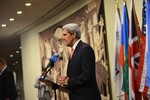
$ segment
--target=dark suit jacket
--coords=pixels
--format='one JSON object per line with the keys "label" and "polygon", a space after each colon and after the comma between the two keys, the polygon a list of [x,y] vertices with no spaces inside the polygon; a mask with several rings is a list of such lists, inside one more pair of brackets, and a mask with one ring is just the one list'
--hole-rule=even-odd
{"label": "dark suit jacket", "polygon": [[81,41],[80,41],[77,46],[75,50],[74,51],[72,58],[70,59],[68,64],[67,75],[69,78],[67,88],[71,90],[72,91],[69,95],[70,100],[101,100],[100,95],[100,93],[97,86],[95,72],[95,57],[93,49],[89,46],[91,45],[86,44]]}
{"label": "dark suit jacket", "polygon": [[16,100],[17,96],[17,93],[15,85],[14,80],[13,72],[7,67],[0,76],[0,100],[5,100],[7,96],[8,97],[11,99],[9,100]]}

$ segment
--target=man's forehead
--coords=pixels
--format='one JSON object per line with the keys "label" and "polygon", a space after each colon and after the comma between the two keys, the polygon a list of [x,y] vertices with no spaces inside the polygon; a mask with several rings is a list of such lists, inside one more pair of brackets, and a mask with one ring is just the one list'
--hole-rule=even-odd
{"label": "man's forehead", "polygon": [[68,29],[65,29],[61,32],[64,34],[69,34],[67,30]]}

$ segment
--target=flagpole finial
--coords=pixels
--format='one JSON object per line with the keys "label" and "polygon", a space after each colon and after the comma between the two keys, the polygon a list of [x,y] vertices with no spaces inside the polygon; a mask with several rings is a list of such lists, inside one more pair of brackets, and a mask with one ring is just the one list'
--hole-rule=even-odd
{"label": "flagpole finial", "polygon": [[119,2],[120,1],[116,0],[115,3],[117,6],[118,8],[119,6]]}
{"label": "flagpole finial", "polygon": [[117,0],[115,0],[115,4],[118,4],[119,1]]}

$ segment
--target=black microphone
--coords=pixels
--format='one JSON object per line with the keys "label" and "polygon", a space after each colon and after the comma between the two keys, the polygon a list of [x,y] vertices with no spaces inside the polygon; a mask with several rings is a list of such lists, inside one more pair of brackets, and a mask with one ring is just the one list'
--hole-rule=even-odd
{"label": "black microphone", "polygon": [[55,53],[49,60],[49,62],[46,67],[46,69],[50,67],[50,69],[54,67],[54,63],[56,63],[59,58],[59,54],[57,53]]}

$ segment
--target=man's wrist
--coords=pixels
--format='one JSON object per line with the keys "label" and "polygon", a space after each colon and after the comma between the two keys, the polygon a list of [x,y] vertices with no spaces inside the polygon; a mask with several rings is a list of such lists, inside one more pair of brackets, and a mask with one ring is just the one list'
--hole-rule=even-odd
{"label": "man's wrist", "polygon": [[70,78],[66,77],[64,85],[68,85],[68,81],[69,79]]}

